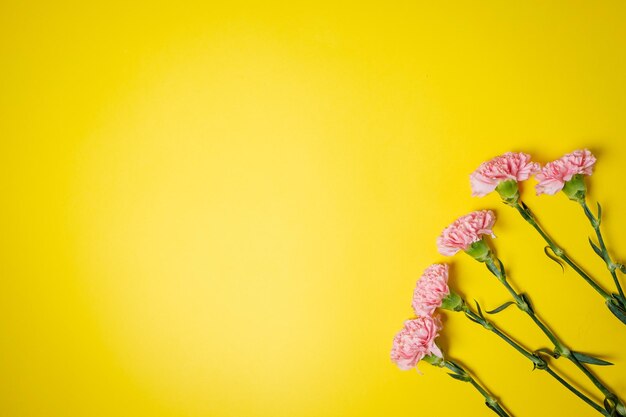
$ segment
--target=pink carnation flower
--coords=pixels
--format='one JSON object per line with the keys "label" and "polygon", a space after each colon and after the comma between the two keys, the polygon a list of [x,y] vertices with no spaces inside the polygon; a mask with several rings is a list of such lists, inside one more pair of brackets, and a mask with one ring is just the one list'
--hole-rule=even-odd
{"label": "pink carnation flower", "polygon": [[444,264],[433,264],[426,269],[421,277],[417,282],[413,297],[412,306],[417,316],[428,316],[432,315],[436,308],[440,307],[444,298],[450,293],[447,283],[448,279],[448,265]]}
{"label": "pink carnation flower", "polygon": [[397,364],[400,369],[404,370],[408,370],[416,367],[418,362],[426,355],[431,354],[443,358],[443,354],[434,341],[441,329],[441,323],[438,317],[425,316],[414,319],[405,321],[403,329],[394,337],[391,353],[391,360]]}
{"label": "pink carnation flower", "polygon": [[545,165],[543,168],[535,177],[539,182],[536,186],[537,195],[545,194],[552,195],[563,189],[565,182],[571,180],[573,176],[578,174],[591,175],[593,167],[596,161],[595,157],[588,149],[578,150],[565,155],[559,159]]}
{"label": "pink carnation flower", "polygon": [[493,192],[502,181],[513,180],[517,182],[527,180],[532,175],[536,173],[540,170],[540,164],[530,161],[530,155],[519,152],[508,152],[481,164],[470,176],[470,182],[472,190],[472,196],[481,197]]}
{"label": "pink carnation flower", "polygon": [[438,249],[441,254],[447,256],[451,256],[455,254],[460,250],[467,250],[471,244],[482,239],[482,235],[488,235],[495,237],[492,229],[495,223],[495,214],[490,210],[482,210],[473,212],[456,220],[444,230],[437,240]]}

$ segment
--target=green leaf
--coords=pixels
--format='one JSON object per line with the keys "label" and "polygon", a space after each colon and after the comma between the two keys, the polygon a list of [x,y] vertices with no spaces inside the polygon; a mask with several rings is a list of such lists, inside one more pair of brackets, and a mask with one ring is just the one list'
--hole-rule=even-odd
{"label": "green leaf", "polygon": [[622,264],[618,264],[620,265],[618,266],[621,272],[626,274],[626,265]]}
{"label": "green leaf", "polygon": [[503,278],[506,277],[506,273],[504,269],[504,266],[502,262],[498,257],[497,259],[499,266],[499,271],[501,275],[499,275]]}
{"label": "green leaf", "polygon": [[479,304],[476,300],[473,301],[475,301],[478,312],[478,315],[482,318],[484,319],[484,314],[483,316],[482,310]]}
{"label": "green leaf", "polygon": [[578,352],[572,352],[573,356],[580,362],[581,362],[594,365],[604,366],[613,365],[613,363],[596,358],[595,357]]}
{"label": "green leaf", "polygon": [[609,416],[617,416],[617,411],[616,406],[609,398],[605,398],[603,402],[604,404],[605,409],[610,413]]}
{"label": "green leaf", "polygon": [[491,260],[487,260],[485,263],[486,266],[489,271],[496,277],[500,279],[502,277],[501,272]]}
{"label": "green leaf", "polygon": [[529,215],[530,213],[529,214],[529,209],[528,206],[524,203],[526,202],[520,201],[519,200],[520,205],[523,209],[524,211],[528,212]]}
{"label": "green leaf", "polygon": [[595,253],[601,258],[604,259],[603,253],[602,252],[600,248],[596,245],[595,245],[591,239],[592,238],[588,238],[588,240]]}
{"label": "green leaf", "polygon": [[445,364],[447,368],[451,370],[457,374],[464,374],[464,372],[462,368],[459,365],[452,361],[448,360]]}
{"label": "green leaf", "polygon": [[562,261],[555,256],[557,255],[551,254],[547,251],[550,249],[551,250],[550,246],[546,246],[544,249],[544,252],[548,258],[549,258],[555,262],[561,267],[563,272],[564,272],[564,266]]}
{"label": "green leaf", "polygon": [[485,312],[488,314],[496,314],[502,311],[508,307],[509,306],[516,303],[513,301],[509,301],[492,310],[488,311]]}
{"label": "green leaf", "polygon": [[468,376],[455,374],[451,373],[448,373],[449,376],[457,380],[465,382],[468,382],[467,377]]}
{"label": "green leaf", "polygon": [[476,323],[481,324],[481,323],[466,312],[465,314],[467,318]]}
{"label": "green leaf", "polygon": [[597,221],[598,227],[601,223],[602,213],[602,209],[600,204],[601,203],[597,202],[597,209],[598,207],[597,214]]}
{"label": "green leaf", "polygon": [[610,311],[621,321],[625,324],[626,324],[626,312],[622,307],[617,304],[617,301],[611,300],[607,300],[606,304]]}

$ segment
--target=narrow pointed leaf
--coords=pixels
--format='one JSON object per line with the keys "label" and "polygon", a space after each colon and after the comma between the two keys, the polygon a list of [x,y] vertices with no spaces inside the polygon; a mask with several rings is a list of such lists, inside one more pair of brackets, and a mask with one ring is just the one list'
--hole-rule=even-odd
{"label": "narrow pointed leaf", "polygon": [[523,209],[528,212],[528,206],[524,203],[526,202],[520,201],[520,204]]}
{"label": "narrow pointed leaf", "polygon": [[488,311],[485,312],[488,314],[496,314],[502,311],[511,305],[516,303],[513,301],[509,301],[492,310]]}
{"label": "narrow pointed leaf", "polygon": [[454,372],[458,374],[464,374],[464,372],[460,366],[454,362],[449,360],[447,361],[446,362],[446,367]]}
{"label": "narrow pointed leaf", "polygon": [[625,324],[626,324],[626,311],[625,311],[614,302],[610,300],[605,303],[606,304],[611,312],[621,321]]}
{"label": "narrow pointed leaf", "polygon": [[594,365],[604,366],[613,365],[613,363],[588,355],[578,352],[572,352],[573,356],[580,362],[581,362]]}
{"label": "narrow pointed leaf", "polygon": [[598,227],[601,223],[602,215],[602,210],[601,206],[599,202],[597,202],[597,219]]}
{"label": "narrow pointed leaf", "polygon": [[548,252],[550,251],[547,251],[552,249],[548,246],[547,245],[544,249],[544,252],[548,258],[549,258],[558,264],[561,268],[564,273],[564,266],[562,261],[556,257],[557,256]]}
{"label": "narrow pointed leaf", "polygon": [[475,301],[478,312],[478,315],[482,318],[484,319],[484,314],[483,316],[482,310],[479,304],[476,300],[473,301]]}
{"label": "narrow pointed leaf", "polygon": [[480,322],[467,313],[465,314],[467,318],[476,323],[481,324]]}
{"label": "narrow pointed leaf", "polygon": [[499,268],[500,272],[502,277],[505,277],[506,275],[502,261],[498,258]]}
{"label": "narrow pointed leaf", "polygon": [[448,373],[449,376],[455,379],[460,381],[467,382],[467,377],[463,375],[454,374],[452,373]]}
{"label": "narrow pointed leaf", "polygon": [[615,405],[611,403],[611,401],[607,398],[605,398],[603,402],[604,404],[605,409],[611,414],[608,415],[612,416],[616,416],[616,409]]}
{"label": "narrow pointed leaf", "polygon": [[603,253],[602,252],[600,248],[596,245],[595,245],[591,239],[592,238],[588,238],[590,244],[594,251],[600,258],[604,259]]}
{"label": "narrow pointed leaf", "polygon": [[486,262],[486,264],[485,264],[487,268],[494,276],[498,277],[500,276],[500,272],[492,262]]}

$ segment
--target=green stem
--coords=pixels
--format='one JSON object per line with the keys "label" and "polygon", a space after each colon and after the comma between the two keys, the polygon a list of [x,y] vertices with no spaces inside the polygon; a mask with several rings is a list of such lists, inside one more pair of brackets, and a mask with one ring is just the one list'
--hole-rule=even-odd
{"label": "green stem", "polygon": [[531,307],[521,295],[517,293],[513,287],[507,282],[506,276],[502,275],[502,273],[499,269],[497,275],[498,277],[503,276],[500,280],[505,287],[515,300],[517,306],[523,311],[528,314],[535,323],[542,331],[551,341],[555,346],[561,346],[562,344],[553,332],[544,324],[538,319],[532,310]]}
{"label": "green stem", "polygon": [[569,390],[597,411],[605,416],[609,417],[610,415],[606,410],[594,402],[575,388],[556,373],[548,367],[546,371],[563,385]]}
{"label": "green stem", "polygon": [[[500,260],[494,256],[485,262],[487,267],[507,289],[514,299],[519,309],[525,312],[551,341],[555,346],[555,352],[565,357],[575,364],[607,398],[612,399],[618,404],[623,405],[617,396],[611,391],[580,362],[574,357],[570,349],[544,324],[536,316],[534,311],[524,298],[514,290],[508,282],[504,268]],[[498,261],[500,268],[495,265],[494,259]]]}
{"label": "green stem", "polygon": [[452,363],[448,361],[443,361],[442,365],[457,375],[458,370],[460,369],[465,382],[469,382],[485,399],[487,406],[493,411],[497,414],[502,417],[511,417],[502,407],[498,402],[495,397],[484,388],[464,369],[457,363]]}
{"label": "green stem", "polygon": [[578,367],[594,384],[603,394],[605,397],[613,399],[620,402],[616,395],[613,393],[596,378],[587,368],[587,367],[582,364],[577,358],[570,354],[565,356]]}
{"label": "green stem", "polygon": [[600,248],[602,253],[602,257],[606,264],[611,274],[622,301],[622,302],[626,302],[626,298],[615,271],[616,267],[611,258],[606,247],[600,228],[600,220],[595,217],[592,213],[584,200],[582,200],[578,202],[580,203],[596,234]]}
{"label": "green stem", "polygon": [[494,325],[486,319],[473,311],[471,309],[465,302],[463,302],[462,311],[471,319],[481,325],[486,329],[494,333],[504,340],[507,343],[528,359],[532,361],[538,368],[546,364],[544,360],[534,355],[509,337],[501,331]]}
{"label": "green stem", "polygon": [[554,378],[586,403],[605,416],[609,415],[604,409],[593,401],[562,378],[551,369],[545,360],[529,351],[513,340],[485,318],[472,311],[470,307],[463,301],[462,311],[466,314],[467,317],[481,325],[486,329],[496,334],[497,335],[521,354],[528,359],[533,362],[535,369],[544,370]]}
{"label": "green stem", "polygon": [[530,209],[525,205],[522,207],[518,201],[512,205],[521,215],[542,237],[544,239],[555,255],[561,259],[583,278],[587,283],[607,301],[611,299],[611,295],[598,284],[593,279],[571,260],[564,250],[557,245],[537,223]]}

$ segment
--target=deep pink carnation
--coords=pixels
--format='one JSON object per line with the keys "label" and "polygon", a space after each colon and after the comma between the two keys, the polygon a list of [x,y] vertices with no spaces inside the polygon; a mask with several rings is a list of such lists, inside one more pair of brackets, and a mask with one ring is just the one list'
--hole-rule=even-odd
{"label": "deep pink carnation", "polygon": [[540,164],[530,161],[531,158],[529,154],[518,152],[508,152],[481,164],[470,176],[470,182],[472,190],[472,196],[482,197],[492,192],[501,182],[509,180],[524,181],[540,170]]}
{"label": "deep pink carnation", "polygon": [[426,269],[421,277],[417,282],[413,297],[412,306],[417,316],[428,316],[432,315],[436,308],[440,307],[443,299],[450,293],[447,283],[448,279],[448,265],[444,264],[433,264]]}
{"label": "deep pink carnation", "polygon": [[443,358],[443,354],[434,341],[441,329],[441,323],[438,317],[424,316],[414,319],[405,321],[403,329],[394,337],[391,353],[391,360],[397,364],[400,369],[407,370],[415,368],[417,364],[425,355],[430,354]]}
{"label": "deep pink carnation", "polygon": [[492,230],[495,223],[495,214],[490,210],[482,210],[473,212],[456,220],[444,230],[437,240],[438,249],[441,254],[447,256],[451,256],[455,254],[460,250],[467,250],[471,244],[482,239],[482,235],[488,235],[495,237]]}
{"label": "deep pink carnation", "polygon": [[543,168],[535,177],[539,182],[536,186],[537,195],[545,194],[552,195],[563,189],[565,182],[571,180],[573,176],[578,174],[591,175],[593,167],[596,161],[595,157],[588,149],[578,150],[565,155],[559,159],[545,165]]}

